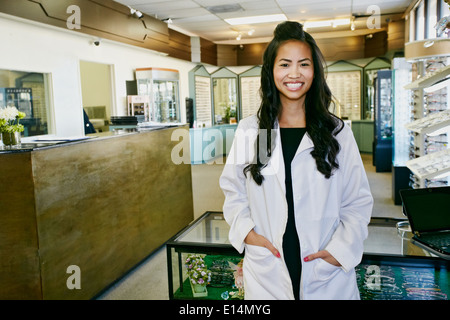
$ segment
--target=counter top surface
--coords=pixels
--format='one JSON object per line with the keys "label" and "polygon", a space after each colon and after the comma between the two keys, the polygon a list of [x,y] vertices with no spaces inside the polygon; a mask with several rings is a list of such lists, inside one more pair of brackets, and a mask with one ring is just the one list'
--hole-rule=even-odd
{"label": "counter top surface", "polygon": [[95,141],[119,137],[128,136],[128,135],[144,133],[166,129],[185,125],[186,124],[172,125],[166,125],[162,124],[161,126],[157,126],[135,129],[125,129],[89,134],[85,136],[76,136],[60,137],[52,135],[35,137],[26,137],[22,138],[22,143],[18,146],[11,147],[3,145],[0,141],[0,154],[10,153],[29,152],[44,149],[65,146],[91,141]]}

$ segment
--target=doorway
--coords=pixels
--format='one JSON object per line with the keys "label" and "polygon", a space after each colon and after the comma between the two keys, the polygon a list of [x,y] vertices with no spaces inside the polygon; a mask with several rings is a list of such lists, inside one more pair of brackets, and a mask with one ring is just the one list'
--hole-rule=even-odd
{"label": "doorway", "polygon": [[114,109],[113,104],[113,65],[99,63],[86,61],[80,61],[80,73],[83,109],[92,125],[94,126],[96,132],[104,132],[109,131],[109,122]]}

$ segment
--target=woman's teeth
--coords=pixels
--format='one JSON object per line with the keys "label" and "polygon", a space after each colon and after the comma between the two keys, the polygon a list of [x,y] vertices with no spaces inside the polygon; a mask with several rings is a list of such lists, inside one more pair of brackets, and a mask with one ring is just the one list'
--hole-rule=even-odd
{"label": "woman's teeth", "polygon": [[286,83],[286,86],[290,89],[296,89],[300,88],[303,84],[304,83]]}

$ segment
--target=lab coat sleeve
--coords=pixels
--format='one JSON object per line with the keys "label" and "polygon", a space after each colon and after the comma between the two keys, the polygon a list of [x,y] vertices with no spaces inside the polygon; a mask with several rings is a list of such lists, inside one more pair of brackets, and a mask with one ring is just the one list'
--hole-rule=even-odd
{"label": "lab coat sleeve", "polygon": [[229,237],[230,242],[236,250],[241,254],[244,250],[244,239],[255,226],[255,224],[251,217],[247,193],[246,177],[243,171],[250,161],[253,145],[253,140],[249,134],[250,130],[255,132],[257,130],[249,129],[245,121],[241,121],[236,131],[232,146],[221,176],[219,180],[220,186],[225,195],[225,199],[223,207],[224,218],[230,226]]}
{"label": "lab coat sleeve", "polygon": [[348,271],[352,269],[360,263],[364,249],[363,244],[368,234],[368,225],[372,213],[373,203],[373,198],[371,193],[369,184],[357,145],[353,135],[351,129],[345,126],[341,142],[341,159],[339,164],[342,171],[342,197],[339,215],[339,223],[331,239],[325,248],[334,258],[338,260],[344,270]]}

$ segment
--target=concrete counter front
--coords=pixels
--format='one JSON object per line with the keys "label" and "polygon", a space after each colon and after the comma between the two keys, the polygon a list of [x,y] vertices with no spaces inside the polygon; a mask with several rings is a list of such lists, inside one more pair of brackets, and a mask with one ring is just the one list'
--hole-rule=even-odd
{"label": "concrete counter front", "polygon": [[91,299],[140,262],[193,220],[193,207],[190,163],[174,164],[171,158],[172,149],[180,142],[170,140],[174,130],[190,130],[186,126],[100,138],[93,138],[86,141],[61,144],[49,147],[0,152],[0,299]]}

